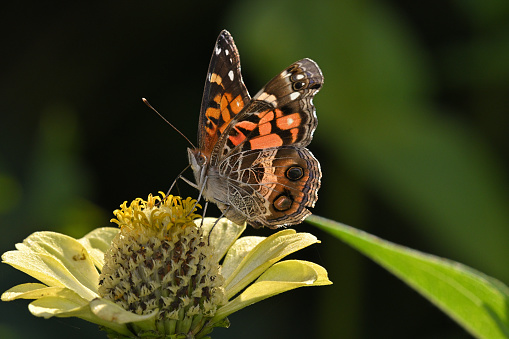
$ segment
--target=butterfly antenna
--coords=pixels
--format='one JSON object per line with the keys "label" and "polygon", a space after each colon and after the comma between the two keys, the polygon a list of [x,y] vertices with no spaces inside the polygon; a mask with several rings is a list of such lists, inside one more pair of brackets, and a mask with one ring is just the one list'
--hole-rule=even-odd
{"label": "butterfly antenna", "polygon": [[192,142],[178,129],[172,124],[151,105],[146,98],[142,98],[142,101],[151,109],[157,114],[169,125],[176,131],[185,139],[186,139],[193,148],[196,148]]}

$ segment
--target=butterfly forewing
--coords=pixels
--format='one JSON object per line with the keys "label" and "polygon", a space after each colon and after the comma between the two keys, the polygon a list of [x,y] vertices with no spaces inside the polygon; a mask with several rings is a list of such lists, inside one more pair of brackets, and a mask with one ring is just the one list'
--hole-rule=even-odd
{"label": "butterfly forewing", "polygon": [[312,100],[323,84],[323,77],[317,64],[309,59],[303,59],[290,66],[270,81],[230,123],[221,139],[225,139],[226,146],[221,149],[220,155],[225,156],[230,152],[242,151],[252,149],[263,149],[270,147],[293,145],[299,147],[305,147],[311,142],[313,133],[317,125],[317,118]]}
{"label": "butterfly forewing", "polygon": [[209,155],[221,134],[235,115],[239,113],[250,100],[249,94],[243,82],[240,67],[240,61],[238,51],[229,32],[224,29],[220,34],[215,45],[210,62],[206,79],[205,84],[200,113],[198,135],[199,147],[205,155]]}

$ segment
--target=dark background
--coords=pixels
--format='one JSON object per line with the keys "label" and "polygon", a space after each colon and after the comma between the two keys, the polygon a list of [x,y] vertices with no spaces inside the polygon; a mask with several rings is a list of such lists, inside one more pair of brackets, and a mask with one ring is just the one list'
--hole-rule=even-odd
{"label": "dark background", "polygon": [[[166,190],[187,163],[186,142],[140,101],[143,96],[194,142],[201,97],[209,59],[218,33],[225,27],[233,34],[240,52],[245,82],[252,95],[286,66],[306,56],[318,62],[325,76],[324,89],[314,98],[320,123],[310,148],[322,164],[323,180],[315,213],[362,229],[402,245],[459,261],[508,283],[509,231],[508,149],[509,69],[509,1],[296,1],[283,1],[117,2],[4,2],[0,16],[1,37],[0,72],[0,252],[8,251],[35,230],[52,230],[79,237],[96,227],[108,226],[113,212],[123,201]],[[316,234],[323,242],[295,256],[316,262],[328,269],[333,286],[295,290],[259,303],[230,316],[231,328],[214,330],[215,338],[469,338],[468,334],[426,300],[385,271],[340,242],[304,223],[295,229]],[[39,319],[28,313],[26,300],[0,304],[0,338],[77,338],[104,337],[95,326],[78,319]],[[0,270],[0,290],[34,279],[3,264]],[[181,194],[196,197],[198,193],[181,184]],[[271,234],[267,231],[249,230],[249,234]],[[217,210],[210,210],[209,216],[219,216]]]}

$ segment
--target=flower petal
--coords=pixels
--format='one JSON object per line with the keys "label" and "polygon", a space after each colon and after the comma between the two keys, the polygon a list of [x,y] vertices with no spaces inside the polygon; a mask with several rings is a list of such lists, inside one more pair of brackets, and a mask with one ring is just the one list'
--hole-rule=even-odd
{"label": "flower petal", "polygon": [[222,265],[222,269],[221,273],[225,279],[228,279],[233,272],[248,253],[261,242],[266,239],[266,237],[256,236],[247,236],[239,239],[231,246],[226,255],[224,261]]}
{"label": "flower petal", "polygon": [[95,298],[97,289],[99,275],[86,249],[76,240],[65,235],[52,232],[36,232],[29,236],[20,244],[15,245],[18,250],[6,252],[2,256],[2,261],[28,274],[49,286],[66,287],[88,300]]}
{"label": "flower petal", "polygon": [[[19,285],[13,287],[2,294],[2,301],[11,301],[17,299],[39,299],[45,297],[63,297],[72,299],[77,298],[75,301],[79,303],[81,298],[75,293],[64,287],[49,287],[43,284],[35,283],[27,283]],[[67,291],[72,292],[67,294]]]}
{"label": "flower petal", "polygon": [[320,241],[314,235],[307,233],[296,233],[296,231],[291,229],[286,229],[270,236],[261,242],[248,253],[225,282],[225,291],[227,299],[231,298],[259,276],[268,268],[281,259],[294,252]]}
{"label": "flower petal", "polygon": [[[101,298],[96,298],[90,302],[80,297],[75,293],[63,287],[59,292],[59,296],[53,296],[43,297],[29,304],[29,309],[32,314],[40,317],[49,318],[54,316],[59,317],[77,317],[96,324],[108,327],[121,334],[132,335],[125,325],[126,323],[134,323],[140,328],[153,328],[157,311],[151,313],[146,315],[138,315],[125,310],[114,303]],[[55,288],[47,288],[47,290],[59,290]]]}
{"label": "flower petal", "polygon": [[[88,301],[84,299],[81,299],[81,302],[75,298],[59,297],[52,296],[50,297],[46,297],[40,298],[36,300],[29,304],[29,309],[32,314],[39,317],[50,318],[54,316],[66,317],[67,316],[76,316],[74,315],[68,315],[69,312],[74,312],[78,309],[88,306]],[[69,291],[68,288],[64,290]]]}
{"label": "flower petal", "polygon": [[297,260],[287,260],[275,264],[265,271],[253,284],[249,286],[237,297],[218,310],[212,321],[221,319],[249,305],[267,298],[299,287],[310,286],[328,285],[333,283],[327,278],[327,271],[319,265],[310,262]]}
{"label": "flower petal", "polygon": [[[210,236],[210,246],[214,246],[214,260],[219,261],[238,238],[246,228],[246,224],[238,225],[225,218],[223,218],[217,222]],[[210,230],[213,226],[217,219],[215,218],[205,218],[203,224],[204,237],[208,236]],[[201,218],[194,221],[197,225],[201,225]]]}
{"label": "flower petal", "polygon": [[140,326],[142,324],[151,323],[150,329],[154,327],[155,318],[158,312],[157,309],[150,313],[145,315],[139,315],[125,310],[120,306],[112,302],[102,298],[96,298],[90,302],[90,308],[95,315],[100,318],[106,321],[110,322],[114,322],[118,324],[135,323],[142,328],[145,326]]}
{"label": "flower petal", "polygon": [[47,288],[47,286],[43,284],[37,283],[25,283],[27,284],[22,284],[15,286],[4,292],[1,296],[1,301],[12,301],[18,299],[37,299],[30,297],[25,297],[25,295],[29,294],[35,291]]}
{"label": "flower petal", "polygon": [[77,240],[86,248],[92,259],[96,267],[101,270],[104,263],[104,255],[111,245],[112,240],[118,233],[121,229],[114,227],[105,227],[101,228],[97,228],[90,232],[82,238]]}
{"label": "flower petal", "polygon": [[[110,319],[105,319],[94,312],[94,301],[99,300],[99,304],[106,303],[110,303],[101,299],[95,299],[91,303],[81,298],[82,302],[78,302],[68,296],[62,297],[45,297],[37,300],[29,304],[29,309],[32,314],[40,317],[49,318],[54,316],[59,317],[77,317],[96,324],[110,328],[119,333],[126,335],[132,335],[132,334],[124,323],[120,323]],[[114,305],[117,309],[117,314],[124,312],[129,313],[118,306]],[[143,316],[137,316],[133,314],[135,318],[146,318]],[[73,293],[73,292],[66,289],[68,292]]]}

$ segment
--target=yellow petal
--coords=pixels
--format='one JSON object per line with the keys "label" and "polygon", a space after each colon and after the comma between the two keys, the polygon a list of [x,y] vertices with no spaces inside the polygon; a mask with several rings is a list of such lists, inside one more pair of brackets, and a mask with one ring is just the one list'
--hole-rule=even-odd
{"label": "yellow petal", "polygon": [[253,284],[249,286],[237,297],[219,309],[212,321],[221,319],[249,305],[267,298],[299,287],[327,285],[332,283],[327,276],[327,271],[322,267],[316,264],[310,262],[297,260],[288,260],[275,264],[265,271]]}
{"label": "yellow petal", "polygon": [[35,283],[27,283],[25,284],[17,285],[2,294],[2,301],[11,301],[17,299],[39,299],[45,297],[55,297],[68,298],[79,304],[85,304],[89,302],[82,298],[77,294],[64,287],[47,287],[46,285]]}
{"label": "yellow petal", "polygon": [[267,237],[255,236],[247,236],[239,239],[231,246],[226,255],[224,261],[222,265],[222,269],[221,273],[225,279],[228,279],[236,268],[237,268],[246,255],[261,242]]}
{"label": "yellow petal", "polygon": [[119,228],[111,227],[106,227],[102,228],[97,228],[90,232],[82,238],[77,240],[86,248],[92,259],[96,267],[100,270],[102,269],[104,262],[104,255],[111,245],[113,238],[117,235],[120,230]]}
{"label": "yellow petal", "polygon": [[319,242],[314,235],[307,233],[296,233],[295,230],[287,229],[274,234],[262,241],[246,255],[226,281],[225,284],[225,291],[227,300],[239,292],[263,273],[269,267],[286,256],[310,245]]}
{"label": "yellow petal", "polygon": [[67,315],[67,314],[83,307],[88,307],[88,301],[81,299],[84,302],[79,302],[75,299],[56,297],[44,297],[36,300],[29,304],[29,309],[32,314],[39,317],[49,318],[55,316],[75,316],[73,315]]}
{"label": "yellow petal", "polygon": [[12,301],[18,299],[37,299],[30,297],[25,297],[25,295],[28,295],[34,291],[40,290],[48,287],[44,284],[34,283],[28,283],[24,284],[21,284],[13,287],[8,290],[1,295],[1,301]]}
{"label": "yellow petal", "polygon": [[105,299],[97,298],[90,302],[90,308],[95,315],[100,318],[106,321],[110,322],[114,322],[120,324],[133,323],[137,323],[137,325],[141,325],[138,323],[148,322],[155,323],[155,318],[159,310],[157,309],[150,313],[145,315],[138,315],[125,310],[121,307],[113,302],[109,301]]}
{"label": "yellow petal", "polygon": [[[85,303],[80,303],[70,299],[71,298],[49,297],[44,297],[29,304],[29,309],[32,314],[40,317],[49,318],[54,316],[59,317],[77,317],[96,324],[110,328],[119,333],[127,335],[132,335],[125,324],[121,324],[117,322],[103,319],[94,313],[92,307],[93,300],[91,303],[82,299]],[[122,310],[124,312],[130,313],[129,312]],[[116,307],[121,309],[119,306]]]}
{"label": "yellow petal", "polygon": [[28,274],[49,286],[62,287],[66,287],[88,300],[95,298],[97,289],[99,275],[86,249],[76,240],[65,235],[51,232],[36,232],[25,239],[23,243],[15,245],[18,250],[6,252],[2,256],[2,261]]}
{"label": "yellow petal", "polygon": [[[210,246],[214,246],[214,259],[217,263],[221,259],[246,228],[246,224],[238,225],[225,218],[223,218],[217,222],[210,236]],[[216,221],[216,218],[205,218],[203,224],[204,238],[207,238],[210,230]],[[194,221],[197,225],[201,225],[201,218]]]}
{"label": "yellow petal", "polygon": [[59,317],[77,317],[96,324],[108,327],[120,333],[128,335],[132,335],[125,325],[128,323],[134,323],[141,328],[153,328],[157,311],[144,315],[139,315],[129,312],[112,302],[101,298],[97,298],[89,302],[81,298],[77,299],[71,295],[72,291],[65,289],[61,297],[43,297],[33,302],[29,305],[29,309],[32,314],[40,317],[49,318],[54,316]]}

